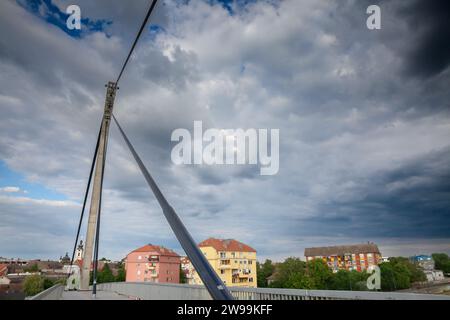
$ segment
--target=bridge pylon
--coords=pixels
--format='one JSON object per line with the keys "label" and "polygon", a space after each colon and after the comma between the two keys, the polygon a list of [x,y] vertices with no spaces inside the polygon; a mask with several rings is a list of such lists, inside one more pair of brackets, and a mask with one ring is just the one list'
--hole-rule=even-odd
{"label": "bridge pylon", "polygon": [[[89,290],[89,286],[91,263],[94,265],[94,276],[96,272],[98,257],[98,248],[100,225],[100,217],[102,190],[107,147],[109,131],[114,103],[117,87],[116,82],[109,82],[106,86],[107,89],[99,142],[98,149],[96,156],[96,160],[94,176],[88,221],[83,261],[81,270],[80,289],[83,290]],[[95,294],[95,282],[94,284],[94,296]]]}

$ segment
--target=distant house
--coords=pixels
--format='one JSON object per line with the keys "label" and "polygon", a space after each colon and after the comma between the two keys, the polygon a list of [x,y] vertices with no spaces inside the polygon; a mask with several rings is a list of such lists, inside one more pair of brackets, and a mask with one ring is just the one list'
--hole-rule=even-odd
{"label": "distant house", "polygon": [[268,286],[269,284],[269,286],[275,282],[278,276],[278,274],[275,270],[275,272],[266,278],[267,284]]}
{"label": "distant house", "polygon": [[8,272],[8,265],[6,264],[0,264],[0,285],[8,285],[10,284],[10,280],[7,276]]}
{"label": "distant house", "polygon": [[416,264],[420,266],[422,269],[427,270],[433,270],[435,267],[435,263],[431,256],[427,255],[417,255],[409,258],[411,262]]}
{"label": "distant house", "polygon": [[2,276],[6,276],[8,272],[8,265],[6,264],[0,264],[0,277]]}
{"label": "distant house", "polygon": [[125,261],[126,277],[126,282],[145,282],[168,283],[179,283],[180,269],[180,256],[172,250],[156,245],[149,244],[134,250],[128,254]]}
{"label": "distant house", "polygon": [[345,270],[354,270],[361,271],[366,270],[380,263],[382,258],[377,245],[371,242],[364,244],[347,245],[323,247],[305,248],[305,254],[306,260],[310,261],[314,259],[321,259],[335,272],[342,269]]}
{"label": "distant house", "polygon": [[417,255],[409,258],[411,262],[415,263],[423,269],[426,276],[428,282],[432,282],[437,281],[444,280],[444,275],[443,271],[439,270],[435,270],[435,263],[431,256],[427,255]]}
{"label": "distant house", "polygon": [[424,270],[424,272],[426,276],[428,282],[440,281],[445,279],[444,276],[443,271],[439,270]]}

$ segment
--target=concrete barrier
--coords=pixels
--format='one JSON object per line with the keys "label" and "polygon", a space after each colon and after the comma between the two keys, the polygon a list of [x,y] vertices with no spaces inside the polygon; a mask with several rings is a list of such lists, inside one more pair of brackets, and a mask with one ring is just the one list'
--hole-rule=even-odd
{"label": "concrete barrier", "polygon": [[60,300],[63,292],[64,290],[64,286],[60,284],[57,284],[43,291],[36,295],[31,297],[27,297],[26,300]]}
{"label": "concrete barrier", "polygon": [[[348,291],[328,290],[279,289],[275,288],[259,288],[229,287],[229,289],[235,299],[240,300],[450,300],[450,296],[443,295],[421,294],[393,292]],[[112,291],[127,296],[145,300],[207,300],[212,299],[204,286],[180,284],[163,284],[144,282],[117,282],[115,283],[106,283],[97,285],[99,290]]]}
{"label": "concrete barrier", "polygon": [[103,283],[97,285],[98,290],[111,291],[127,296],[145,300],[209,300],[212,298],[204,286],[177,284],[163,284],[140,282],[116,282],[114,283]]}
{"label": "concrete barrier", "polygon": [[[240,300],[450,300],[450,296],[443,295],[421,294],[397,292],[346,291],[324,290],[285,289],[269,288],[258,288],[230,287],[229,289],[235,299]],[[212,298],[204,286],[197,285],[175,284],[164,284],[141,282],[115,282],[98,284],[98,291],[104,291],[113,292],[133,298],[145,300],[209,300]],[[64,290],[64,286],[58,284],[32,297],[28,297],[27,300],[60,300]]]}

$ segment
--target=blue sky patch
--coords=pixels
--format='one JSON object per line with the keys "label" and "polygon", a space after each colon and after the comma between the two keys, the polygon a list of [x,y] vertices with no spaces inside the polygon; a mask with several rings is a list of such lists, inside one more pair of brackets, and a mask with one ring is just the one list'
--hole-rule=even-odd
{"label": "blue sky patch", "polygon": [[82,17],[81,22],[81,30],[68,30],[66,23],[69,15],[62,11],[50,0],[16,0],[18,4],[36,16],[42,18],[47,22],[56,26],[69,35],[76,38],[80,38],[92,32],[103,32],[107,26],[112,24],[112,21],[104,19],[100,20],[90,20],[92,19]]}
{"label": "blue sky patch", "polygon": [[[25,177],[21,174],[10,169],[4,161],[0,160],[0,195],[4,195],[22,197],[26,197],[34,199],[61,200],[67,200],[66,196],[53,190],[49,189],[41,184],[28,182]],[[7,187],[17,187],[21,189],[17,192],[6,192],[2,190]]]}
{"label": "blue sky patch", "polygon": [[248,5],[247,4],[255,2],[259,0],[207,0],[209,4],[213,5],[217,3],[221,4],[223,8],[227,10],[228,11],[230,15],[234,15],[236,9],[244,9]]}

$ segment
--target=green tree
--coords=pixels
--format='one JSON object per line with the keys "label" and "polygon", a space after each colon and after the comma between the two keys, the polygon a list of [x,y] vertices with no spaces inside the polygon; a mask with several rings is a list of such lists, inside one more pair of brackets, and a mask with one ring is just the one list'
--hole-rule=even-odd
{"label": "green tree", "polygon": [[104,266],[102,270],[97,273],[97,283],[101,283],[114,282],[115,280],[115,278],[109,266],[110,265],[106,263]]}
{"label": "green tree", "polygon": [[298,272],[300,273],[294,273],[290,275],[284,285],[285,288],[308,289],[315,289],[315,284],[313,279],[306,274],[302,273]]}
{"label": "green tree", "polygon": [[350,277],[351,289],[349,290],[358,291],[366,291],[368,290],[367,285],[367,280],[370,275],[369,273],[365,272],[359,272],[355,270],[351,270],[349,276]]}
{"label": "green tree", "polygon": [[307,275],[310,277],[315,289],[329,289],[331,280],[333,276],[333,273],[326,263],[320,259],[314,259],[307,262],[306,271]]}
{"label": "green tree", "polygon": [[268,286],[267,282],[267,278],[273,274],[275,270],[275,267],[270,259],[266,259],[264,263],[262,264],[261,265],[258,261],[257,264],[257,286],[260,287],[266,287]]}
{"label": "green tree", "polygon": [[182,268],[181,269],[181,264],[180,267],[179,271],[180,275],[180,283],[184,284],[188,282],[187,281],[186,275]]}
{"label": "green tree", "polygon": [[383,291],[393,291],[403,289],[407,289],[411,287],[413,275],[410,270],[410,269],[403,259],[391,258],[389,262],[384,262],[379,265],[381,274],[381,287]]}
{"label": "green tree", "polygon": [[[402,267],[397,267],[401,268],[406,267],[409,271],[404,274],[408,274],[410,284],[411,284],[415,282],[421,282],[426,281],[426,276],[423,271],[423,270],[418,264],[411,262],[408,258],[402,257],[392,257],[394,258],[390,258],[390,262],[395,265],[398,266],[404,266]],[[399,269],[400,273],[402,271]]]}
{"label": "green tree", "polygon": [[116,282],[124,282],[126,279],[126,272],[125,268],[124,263],[120,262],[118,266],[118,270],[117,275],[115,279]]}
{"label": "green tree", "polygon": [[397,290],[396,279],[395,270],[394,272],[393,264],[389,262],[384,262],[379,265],[381,278],[381,289],[384,291],[393,291]]}
{"label": "green tree", "polygon": [[43,284],[44,288],[44,290],[45,290],[55,285],[55,282],[52,280],[48,278],[44,278]]}
{"label": "green tree", "polygon": [[367,290],[367,285],[366,285],[369,274],[365,272],[359,272],[355,270],[350,271],[346,270],[340,270],[333,275],[330,282],[330,289],[335,290],[363,291]]}
{"label": "green tree", "polygon": [[271,285],[271,287],[282,288],[293,288],[293,283],[300,283],[299,279],[299,275],[305,275],[305,271],[306,263],[302,261],[298,258],[290,257],[283,262],[278,264],[276,273],[274,281]]}
{"label": "green tree", "polygon": [[32,264],[32,265],[25,268],[24,267],[24,271],[29,272],[39,272],[40,270],[37,263],[36,263]]}
{"label": "green tree", "polygon": [[44,290],[44,278],[39,275],[32,275],[26,277],[23,284],[24,292],[26,296],[32,296],[37,294]]}
{"label": "green tree", "polygon": [[450,259],[448,255],[444,253],[434,253],[433,252],[432,257],[435,263],[435,268],[444,272],[445,273],[450,273]]}

